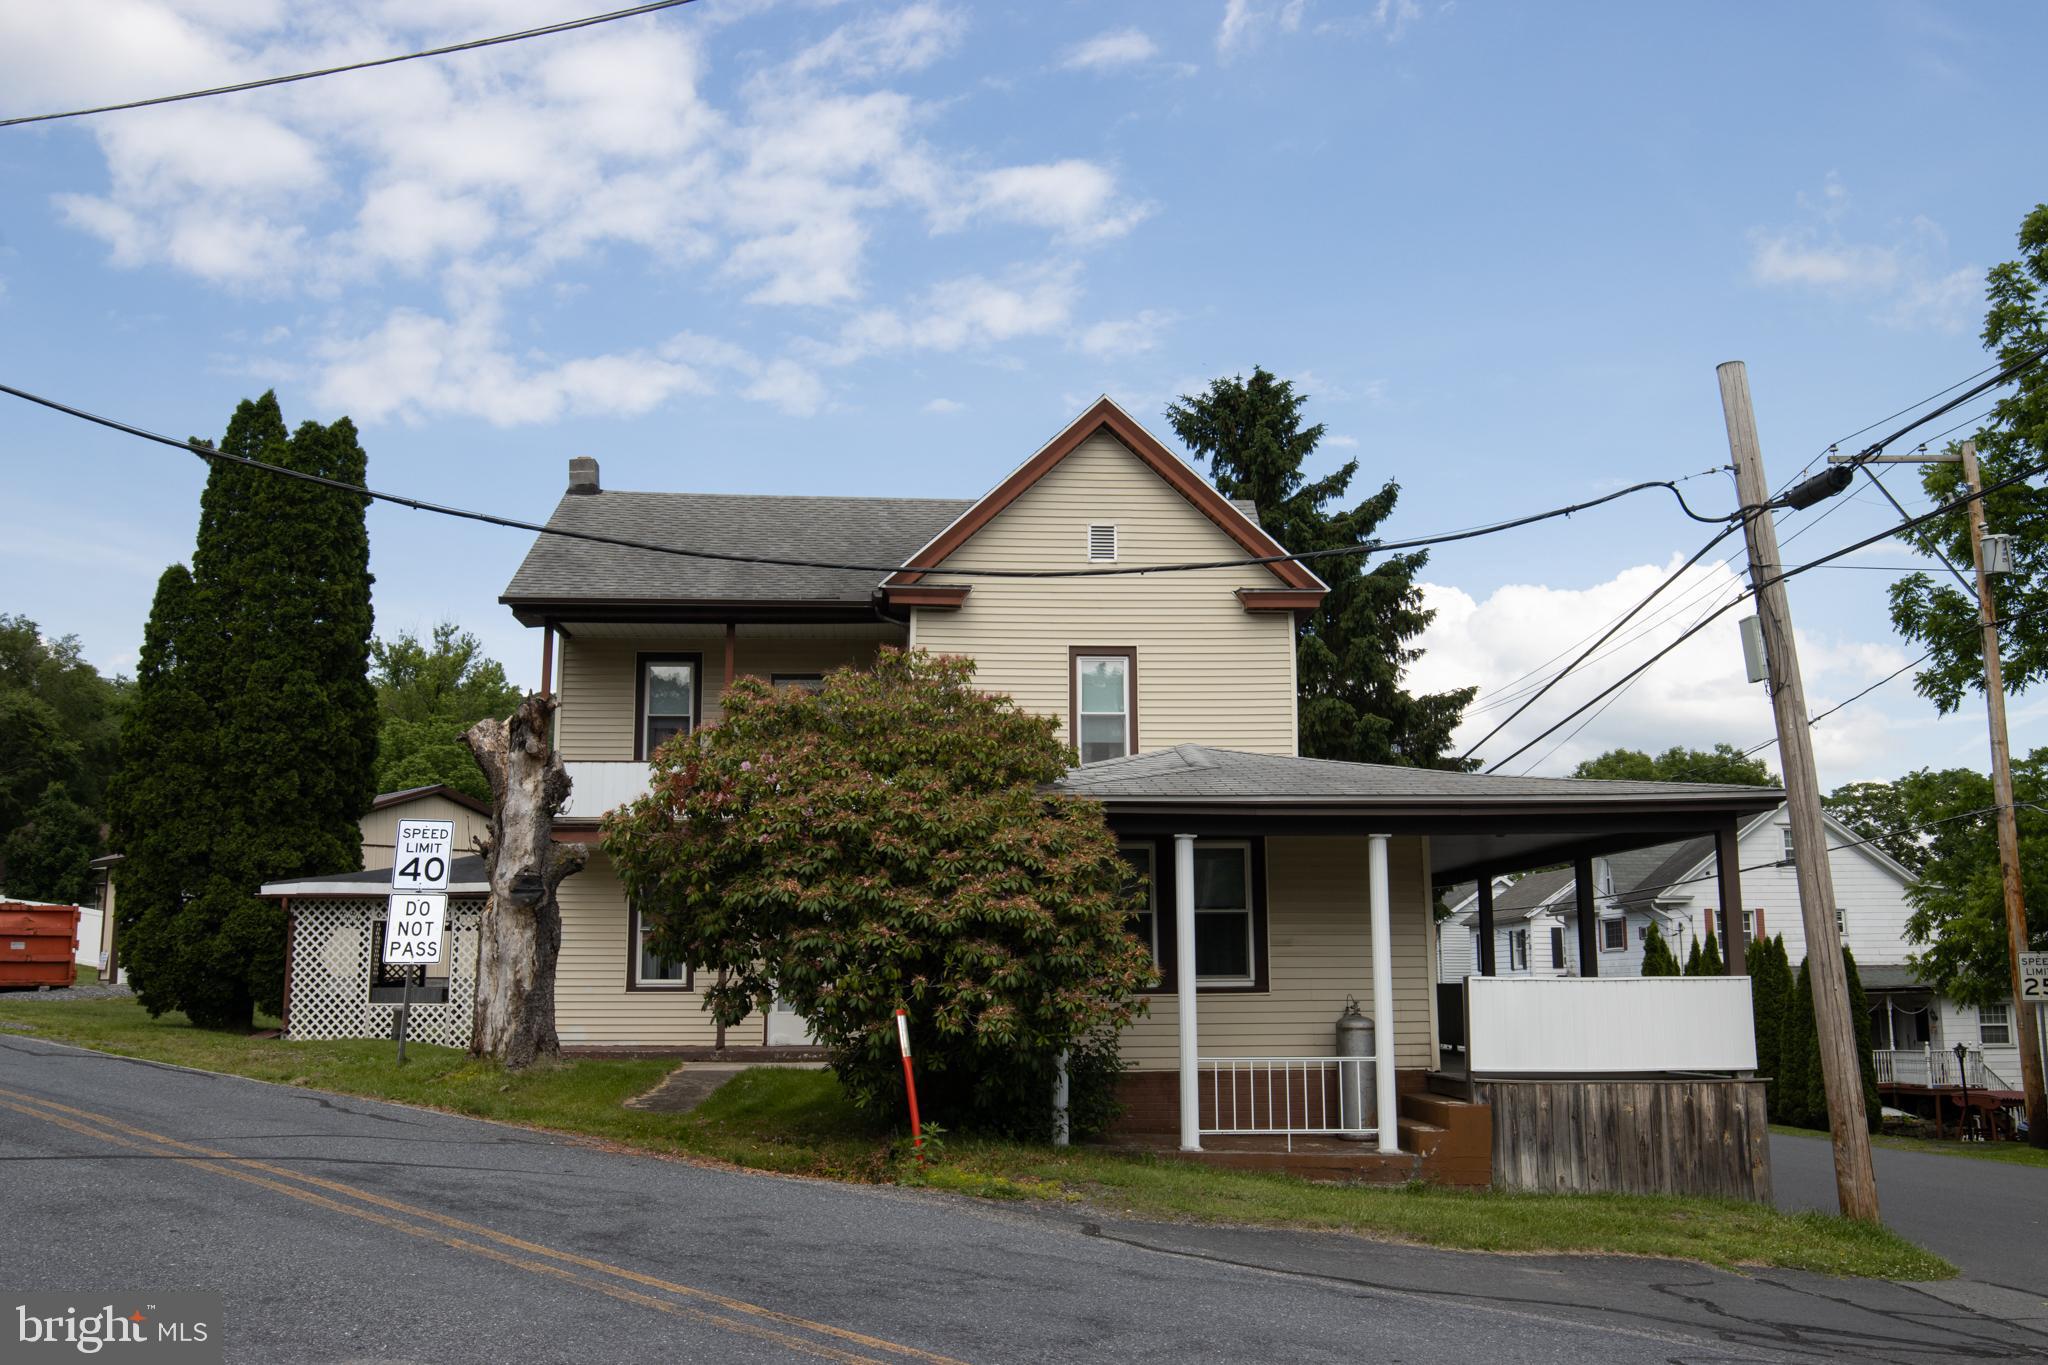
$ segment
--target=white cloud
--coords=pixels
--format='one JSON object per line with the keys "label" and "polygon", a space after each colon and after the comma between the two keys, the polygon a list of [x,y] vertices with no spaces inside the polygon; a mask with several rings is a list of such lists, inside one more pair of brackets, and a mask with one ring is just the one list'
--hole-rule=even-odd
{"label": "white cloud", "polygon": [[937,415],[950,415],[965,411],[966,404],[944,397],[930,399],[923,407],[924,412]]}
{"label": "white cloud", "polygon": [[1078,343],[1082,351],[1097,358],[1120,357],[1142,353],[1156,348],[1162,331],[1173,322],[1173,315],[1164,311],[1147,309],[1127,319],[1106,320],[1092,325],[1082,332]]}
{"label": "white cloud", "polygon": [[882,309],[859,315],[846,325],[836,343],[806,348],[824,363],[847,364],[870,355],[909,350],[951,352],[987,346],[1019,338],[1050,335],[1069,328],[1078,294],[1077,267],[1067,263],[1015,271],[1001,281],[978,275],[962,276],[936,284],[908,310]]}
{"label": "white cloud", "polygon": [[1100,240],[1124,235],[1148,214],[1148,207],[1120,202],[1113,174],[1091,161],[1070,159],[1058,162],[1002,168],[976,177],[968,200],[942,216],[941,221],[956,223],[982,215],[1049,229],[1078,241]]}
{"label": "white cloud", "polygon": [[[276,344],[308,348],[303,356],[264,357],[271,370],[309,369],[327,399],[348,398],[358,417],[470,412],[496,421],[549,421],[580,410],[644,410],[711,381],[654,340],[528,355],[512,337],[553,334],[563,319],[601,306],[592,271],[646,269],[764,310],[807,310],[795,324],[772,323],[746,364],[723,366],[740,392],[792,412],[815,412],[830,401],[793,336],[774,327],[869,338],[864,349],[986,347],[1049,334],[1068,322],[1080,292],[1079,263],[874,297],[874,254],[886,243],[1000,226],[1070,251],[1126,234],[1147,215],[1111,169],[1082,155],[1013,164],[935,140],[946,105],[888,85],[958,51],[968,27],[956,9],[929,1],[849,9],[825,37],[791,54],[743,47],[712,82],[713,48],[747,6],[706,7],[705,19],[647,18],[494,50],[490,62],[433,61],[85,125],[107,165],[105,185],[55,201],[59,217],[126,268],[165,268],[240,293],[296,294],[312,311]],[[117,7],[0,6],[0,76],[18,102],[34,108],[86,103],[267,71],[300,69],[472,36],[485,17],[501,25],[556,17],[541,0],[480,8],[474,0],[362,0],[315,12],[269,0],[108,0]]]}
{"label": "white cloud", "polygon": [[1360,444],[1359,438],[1348,435],[1327,435],[1323,438],[1322,445],[1336,449],[1356,449]]}
{"label": "white cloud", "polygon": [[[1425,654],[1410,670],[1407,684],[1418,693],[1475,685],[1483,688],[1456,735],[1459,746],[1477,743],[1537,687],[1678,566],[1637,565],[1583,589],[1510,583],[1481,600],[1453,586],[1423,584],[1425,601],[1438,615],[1417,642]],[[1580,761],[1619,746],[1657,752],[1674,745],[1707,748],[1722,741],[1746,747],[1773,735],[1769,698],[1745,678],[1737,621],[1747,610],[1739,606],[1720,616],[1613,697],[1535,744],[1505,770],[1565,774]],[[1690,569],[1619,635],[1478,751],[1484,761],[1502,759],[1613,684],[1741,589],[1741,580],[1732,564]],[[1800,632],[1799,643],[1812,711],[1817,713],[1906,662],[1896,645]],[[1885,763],[1889,720],[1877,705],[1848,708],[1813,731],[1828,781],[1847,781]]]}
{"label": "white cloud", "polygon": [[1158,47],[1149,36],[1137,28],[1124,28],[1104,32],[1071,47],[1064,54],[1061,65],[1066,69],[1100,71],[1143,63],[1154,59],[1158,53]]}
{"label": "white cloud", "polygon": [[1299,29],[1307,0],[1282,0],[1276,4],[1265,3],[1261,0],[1226,0],[1225,10],[1215,40],[1217,51],[1226,60],[1262,41],[1267,32],[1274,29],[1290,33]]}
{"label": "white cloud", "polygon": [[1809,292],[1870,307],[1874,318],[1891,326],[1958,331],[1973,325],[1981,308],[1982,270],[1974,265],[1949,266],[1946,234],[1935,221],[1919,216],[1873,239],[1868,233],[1860,240],[1845,234],[1844,225],[1854,217],[1849,193],[1838,177],[1830,174],[1817,194],[1800,194],[1798,220],[1789,226],[1750,229],[1749,275],[1758,286]]}

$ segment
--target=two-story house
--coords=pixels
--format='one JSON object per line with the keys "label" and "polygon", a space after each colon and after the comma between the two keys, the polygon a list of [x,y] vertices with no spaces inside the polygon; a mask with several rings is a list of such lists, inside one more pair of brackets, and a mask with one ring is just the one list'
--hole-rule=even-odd
{"label": "two-story house", "polygon": [[[559,697],[554,739],[574,785],[556,837],[595,843],[602,814],[645,789],[648,756],[666,740],[719,722],[721,696],[742,675],[800,688],[894,646],[972,658],[978,683],[1058,721],[1076,754],[1062,791],[1101,802],[1153,899],[1133,930],[1154,948],[1161,984],[1123,1041],[1130,1118],[1200,1147],[1204,1135],[1333,1131],[1304,1111],[1331,1104],[1337,1019],[1354,997],[1374,1024],[1376,1122],[1345,1121],[1396,1151],[1398,1093],[1418,1093],[1437,1060],[1433,884],[1695,835],[1723,838],[1778,797],[1752,788],[1514,778],[1301,759],[1296,743],[1296,620],[1323,600],[1326,584],[1260,528],[1257,508],[1231,502],[1112,401],[1098,401],[978,499],[711,495],[607,489],[595,460],[575,459],[549,530],[672,547],[670,554],[562,535],[540,535],[501,600],[540,636],[542,687]],[[564,1049],[589,1053],[704,1048],[716,1036],[691,964],[662,960],[600,851],[564,885],[555,1013]],[[728,1046],[803,1042],[803,1021],[780,1011],[727,1032]],[[1427,1128],[1400,1100],[1399,1132]]]}

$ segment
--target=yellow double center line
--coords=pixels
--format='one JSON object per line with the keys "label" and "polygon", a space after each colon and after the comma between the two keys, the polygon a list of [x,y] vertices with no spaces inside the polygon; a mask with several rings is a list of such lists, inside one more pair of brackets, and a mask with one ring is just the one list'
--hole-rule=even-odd
{"label": "yellow double center line", "polygon": [[0,1088],[1,1107],[110,1144],[158,1155],[344,1215],[582,1287],[613,1298],[731,1332],[777,1343],[799,1352],[841,1362],[882,1362],[885,1358],[917,1360],[932,1365],[964,1365],[953,1358],[772,1309],[530,1241],[341,1182],[194,1144],[57,1102]]}

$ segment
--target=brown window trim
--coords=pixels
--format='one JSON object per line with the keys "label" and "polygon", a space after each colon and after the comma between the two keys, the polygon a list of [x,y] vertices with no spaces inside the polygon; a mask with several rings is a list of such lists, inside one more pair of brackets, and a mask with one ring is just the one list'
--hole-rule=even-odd
{"label": "brown window trim", "polygon": [[691,725],[692,734],[702,728],[702,708],[705,680],[702,651],[694,652],[643,652],[635,654],[634,757],[636,761],[648,761],[650,757],[646,749],[646,668],[648,664],[686,662],[694,666]]}
{"label": "brown window trim", "polygon": [[[1177,967],[1176,879],[1172,838],[1131,837],[1119,839],[1124,847],[1148,845],[1153,849],[1154,901],[1159,947],[1159,984],[1146,988],[1141,994],[1178,995]],[[1251,855],[1253,964],[1254,980],[1248,983],[1198,985],[1197,995],[1267,994],[1271,991],[1266,841],[1262,835],[1234,836],[1217,835],[1216,842],[1249,843]]]}
{"label": "brown window trim", "polygon": [[1070,646],[1067,673],[1069,692],[1068,738],[1076,761],[1080,762],[1081,742],[1079,726],[1079,696],[1078,663],[1082,657],[1121,657],[1127,661],[1129,756],[1141,752],[1139,725],[1139,677],[1137,651],[1134,646]]}
{"label": "brown window trim", "polygon": [[680,981],[642,982],[638,975],[640,956],[640,913],[637,907],[628,903],[627,944],[625,990],[630,993],[644,992],[653,993],[679,993],[694,990],[694,967],[686,964],[684,977]]}

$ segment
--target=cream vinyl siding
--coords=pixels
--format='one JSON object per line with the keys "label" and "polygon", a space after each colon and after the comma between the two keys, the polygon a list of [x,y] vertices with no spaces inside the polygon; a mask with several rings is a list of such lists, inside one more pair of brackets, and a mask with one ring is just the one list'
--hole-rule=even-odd
{"label": "cream vinyl siding", "polygon": [[[701,653],[703,664],[700,723],[713,725],[720,717],[719,700],[723,687],[725,637],[721,627],[703,634],[636,639],[578,637],[562,641],[559,713],[556,720],[557,748],[566,761],[631,761],[635,756],[636,658],[641,653]],[[880,644],[873,639],[766,638],[740,635],[735,648],[736,676],[755,676],[766,680],[776,673],[825,673],[841,667],[871,668]]]}
{"label": "cream vinyl siding", "polygon": [[[1328,1056],[1334,1053],[1335,1026],[1349,996],[1356,996],[1368,1018],[1373,1013],[1367,839],[1362,837],[1274,837],[1267,840],[1269,992],[1203,992],[1198,999],[1198,1039],[1203,1056]],[[1394,995],[1395,1058],[1398,1069],[1433,1069],[1437,1065],[1430,935],[1431,905],[1426,840],[1396,837],[1389,848]],[[1123,1032],[1120,1051],[1127,1062],[1140,1071],[1177,1067],[1176,996],[1154,992],[1150,1013]]]}
{"label": "cream vinyl siding", "polygon": [[[557,969],[556,998],[557,1030],[564,1046],[709,1047],[716,1043],[716,1030],[698,989],[627,990],[629,919],[624,890],[603,854],[595,849],[585,870],[562,882],[558,895],[562,918],[562,940]],[[765,1041],[764,1020],[756,1014],[727,1032],[728,1045],[760,1045]],[[693,985],[704,982],[700,971]]]}
{"label": "cream vinyl siding", "polygon": [[[979,686],[1011,695],[1024,709],[1068,723],[1070,645],[1131,646],[1137,650],[1139,748],[1149,750],[1190,742],[1247,751],[1292,755],[1297,752],[1292,619],[1289,613],[1247,613],[1233,594],[1236,589],[1282,586],[1265,568],[1248,567],[1158,576],[1030,581],[929,575],[925,583],[973,585],[965,606],[953,612],[916,608],[911,642],[934,653],[974,658]],[[1090,524],[1117,524],[1117,567],[1245,558],[1243,549],[1112,436],[1100,434],[1083,444],[982,528],[946,561],[949,568],[1087,568]]]}
{"label": "cream vinyl siding", "polygon": [[455,830],[452,848],[454,856],[466,856],[475,852],[475,838],[488,830],[489,817],[440,795],[432,795],[374,810],[361,818],[363,870],[392,867],[396,828],[399,819],[446,820],[453,822]]}

